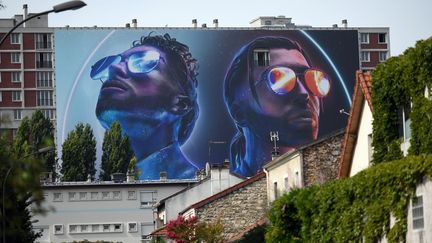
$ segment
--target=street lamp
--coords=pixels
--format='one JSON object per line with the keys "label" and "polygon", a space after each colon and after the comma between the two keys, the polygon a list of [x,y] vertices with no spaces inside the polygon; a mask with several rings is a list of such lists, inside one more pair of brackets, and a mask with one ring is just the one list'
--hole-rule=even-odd
{"label": "street lamp", "polygon": [[31,16],[23,20],[17,24],[5,35],[3,37],[0,42],[0,46],[1,46],[8,36],[17,28],[27,21],[34,18],[47,14],[54,12],[54,13],[58,13],[64,11],[71,10],[75,10],[80,8],[86,6],[86,3],[79,1],[73,0],[75,1],[70,1],[66,2],[53,6],[53,9],[38,13]]}
{"label": "street lamp", "polygon": [[[6,238],[5,233],[6,229],[5,220],[5,193],[5,186],[7,182],[7,179],[9,175],[13,169],[14,168],[14,164],[11,165],[11,166],[6,173],[6,174],[3,180],[2,187],[2,224],[3,230],[2,228],[3,239],[2,243],[6,243]],[[47,152],[54,151],[55,149],[55,147],[51,146],[47,146],[49,147],[42,148],[37,151],[33,153],[28,154],[21,158],[22,159],[24,159],[30,156]]]}

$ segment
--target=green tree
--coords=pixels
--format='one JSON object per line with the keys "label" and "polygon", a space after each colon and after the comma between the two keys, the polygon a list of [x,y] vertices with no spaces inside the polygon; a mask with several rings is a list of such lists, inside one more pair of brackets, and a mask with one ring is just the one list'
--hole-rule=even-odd
{"label": "green tree", "polygon": [[111,126],[105,133],[102,147],[101,176],[102,180],[110,180],[111,173],[118,173],[116,172],[126,173],[129,165],[133,156],[133,152],[127,135],[123,136],[121,128],[120,123],[114,122]]}
{"label": "green tree", "polygon": [[14,153],[14,149],[3,135],[0,139],[0,176],[2,184],[4,187],[4,195],[2,189],[0,207],[5,210],[5,214],[1,213],[1,229],[6,228],[4,232],[7,242],[33,242],[39,235],[39,233],[34,232],[32,227],[30,209],[29,205],[32,204],[32,212],[42,212],[41,203],[43,199],[43,194],[39,184],[40,173],[43,168],[42,161],[34,157],[32,153],[27,152],[18,154]]}
{"label": "green tree", "polygon": [[64,142],[62,148],[62,162],[63,160],[61,171],[63,175],[62,181],[86,181],[89,174],[93,179],[96,171],[95,169],[96,151],[96,140],[93,134],[93,132],[89,124],[78,123],[75,127],[75,129],[68,134],[67,138]]}

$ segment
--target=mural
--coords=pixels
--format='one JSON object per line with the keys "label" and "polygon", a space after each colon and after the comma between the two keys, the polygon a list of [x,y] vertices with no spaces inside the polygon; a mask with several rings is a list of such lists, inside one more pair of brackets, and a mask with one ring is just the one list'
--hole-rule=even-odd
{"label": "mural", "polygon": [[352,30],[246,30],[223,29],[219,30],[201,29],[147,29],[58,29],[55,33],[56,48],[57,122],[58,140],[59,147],[77,122],[89,123],[93,128],[98,144],[97,150],[100,156],[104,131],[116,120],[120,122],[123,130],[129,137],[141,171],[140,180],[158,180],[161,172],[166,172],[169,179],[182,179],[193,178],[198,170],[203,168],[206,162],[223,163],[224,159],[229,159],[232,172],[246,177],[255,175],[266,162],[270,161],[273,144],[270,139],[270,132],[277,132],[279,136],[278,145],[282,153],[287,152],[346,126],[347,116],[339,114],[340,109],[349,110],[356,72],[359,67],[358,54],[357,32]]}

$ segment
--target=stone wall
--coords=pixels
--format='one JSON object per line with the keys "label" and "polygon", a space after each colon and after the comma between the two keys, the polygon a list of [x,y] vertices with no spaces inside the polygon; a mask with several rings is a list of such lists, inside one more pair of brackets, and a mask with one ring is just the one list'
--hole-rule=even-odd
{"label": "stone wall", "polygon": [[335,135],[321,140],[314,144],[306,147],[302,149],[303,163],[303,168],[304,186],[307,187],[316,184],[321,184],[329,180],[333,180],[337,178],[340,163],[341,149],[343,143],[344,133],[339,132]]}
{"label": "stone wall", "polygon": [[224,228],[223,235],[224,239],[230,239],[243,231],[247,228],[256,223],[262,218],[266,217],[267,209],[266,176],[263,177],[220,198],[196,209],[196,214],[200,222],[216,222],[218,219],[223,224]]}

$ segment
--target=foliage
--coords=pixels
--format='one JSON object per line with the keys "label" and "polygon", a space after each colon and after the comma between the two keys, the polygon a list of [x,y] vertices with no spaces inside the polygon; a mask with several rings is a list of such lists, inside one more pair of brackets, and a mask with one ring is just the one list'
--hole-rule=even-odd
{"label": "foliage", "polygon": [[223,225],[218,221],[214,223],[198,222],[198,218],[194,216],[186,219],[179,215],[176,220],[170,220],[166,226],[167,234],[167,238],[174,240],[178,243],[195,242],[223,242],[222,234],[223,230]]}
{"label": "foliage", "polygon": [[116,121],[111,126],[105,133],[102,147],[101,176],[102,180],[109,181],[112,173],[126,173],[131,160],[133,156],[133,152],[127,135],[122,136],[122,132],[121,128],[120,123]]}
{"label": "foliage", "polygon": [[429,89],[429,94],[432,87],[432,38],[427,40],[418,41],[415,48],[411,48],[405,51],[403,55],[391,58],[379,65],[373,73],[372,94],[372,103],[374,108],[373,115],[373,144],[374,149],[373,160],[374,164],[392,159],[396,159],[400,157],[400,150],[397,144],[400,136],[398,132],[401,125],[399,119],[401,111],[401,107],[411,107],[411,134],[409,154],[416,155],[432,152],[432,104],[424,95],[425,89]]}
{"label": "foliage", "polygon": [[238,243],[260,243],[265,242],[265,235],[267,227],[265,224],[263,225],[259,225],[254,228],[245,234],[241,239],[236,242]]}
{"label": "foliage", "polygon": [[[269,214],[270,225],[266,234],[266,241],[271,242],[362,242],[362,237],[367,242],[374,242],[386,235],[389,242],[404,242],[407,229],[407,207],[411,196],[415,193],[416,185],[422,182],[427,177],[432,179],[432,156],[428,155],[412,156],[391,162],[381,163],[365,170],[350,178],[329,182],[321,186],[315,186],[305,189],[296,189],[276,200],[273,204]],[[390,228],[390,214],[395,218],[395,224]]]}
{"label": "foliage", "polygon": [[75,127],[75,129],[69,133],[66,139],[63,144],[62,151],[62,160],[63,162],[61,171],[63,175],[62,181],[86,181],[89,174],[93,179],[95,174],[96,146],[96,140],[93,134],[93,132],[89,124],[78,123]]}
{"label": "foliage", "polygon": [[137,166],[137,161],[135,156],[133,156],[128,166],[128,171],[134,175],[134,179],[138,180],[141,173],[141,171]]}
{"label": "foliage", "polygon": [[[33,153],[24,153],[16,154],[5,137],[0,137],[0,178],[5,190],[5,196],[2,191],[1,207],[5,209],[5,217],[6,235],[7,242],[33,242],[40,234],[33,231],[31,221],[30,223],[31,215],[29,207],[31,203],[33,212],[42,212],[40,205],[43,199],[43,195],[39,181],[41,171],[43,167],[42,161],[34,157]],[[4,229],[2,224],[1,229]]]}

